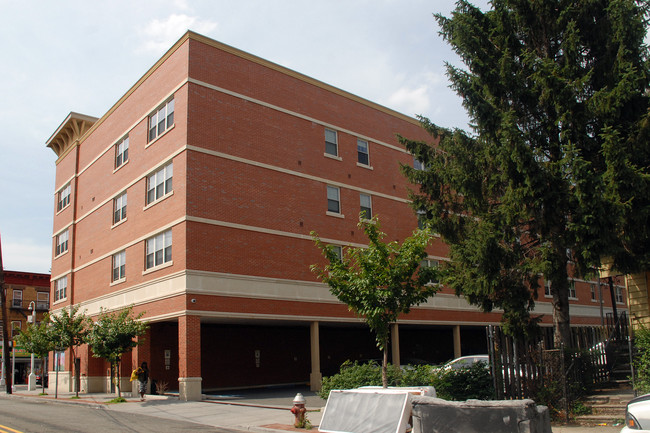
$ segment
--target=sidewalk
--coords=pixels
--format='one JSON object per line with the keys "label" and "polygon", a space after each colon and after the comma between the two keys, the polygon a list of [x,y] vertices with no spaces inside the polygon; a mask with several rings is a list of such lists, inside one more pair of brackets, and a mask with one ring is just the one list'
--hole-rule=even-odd
{"label": "sidewalk", "polygon": [[[141,402],[139,397],[131,397],[129,393],[122,393],[127,403],[111,404],[107,403],[117,396],[113,394],[80,394],[78,399],[74,399],[75,394],[70,392],[58,392],[58,399],[54,399],[54,394],[39,396],[40,388],[35,391],[27,391],[26,386],[18,385],[12,396],[2,393],[0,397],[17,398],[33,398],[44,399],[55,404],[84,404],[119,412],[125,412],[163,418],[197,423],[217,427],[239,429],[245,431],[264,433],[280,433],[290,431],[306,431],[292,428],[293,416],[289,411],[296,393],[300,392],[305,396],[308,418],[314,427],[312,431],[316,432],[322,416],[322,410],[326,402],[305,387],[251,389],[225,392],[221,394],[205,395],[202,402],[181,402],[176,395],[147,395],[145,401]],[[616,426],[555,426],[551,429],[553,433],[619,433],[624,425]]]}

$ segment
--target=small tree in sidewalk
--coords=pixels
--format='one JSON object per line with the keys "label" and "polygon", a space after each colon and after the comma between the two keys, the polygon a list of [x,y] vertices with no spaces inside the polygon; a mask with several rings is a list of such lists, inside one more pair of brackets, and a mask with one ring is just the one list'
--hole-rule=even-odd
{"label": "small tree in sidewalk", "polygon": [[[75,384],[79,384],[79,369],[76,362],[76,355],[75,348],[83,343],[88,330],[88,326],[89,320],[84,313],[78,314],[79,309],[78,305],[73,305],[68,308],[64,307],[59,314],[55,314],[50,316],[51,325],[50,329],[52,341],[54,345],[55,350],[65,350],[69,348],[71,350],[74,369]],[[78,397],[79,391],[78,386],[75,387],[76,397]],[[55,367],[58,372],[58,366]]]}
{"label": "small tree in sidewalk", "polygon": [[124,354],[140,343],[135,338],[144,335],[149,327],[148,323],[138,320],[143,316],[144,312],[133,317],[133,306],[118,312],[112,312],[102,309],[97,321],[91,325],[90,329],[86,337],[86,341],[92,349],[94,357],[104,358],[113,366],[117,376],[117,383],[118,397],[121,397],[120,376],[120,372],[119,368],[121,359]]}
{"label": "small tree in sidewalk", "polygon": [[52,334],[50,319],[47,313],[40,324],[32,323],[15,338],[15,344],[24,347],[26,351],[32,353],[41,360],[41,379],[43,394],[45,391],[45,361],[49,353],[55,349],[55,345]]}
{"label": "small tree in sidewalk", "polygon": [[382,240],[387,235],[381,231],[378,217],[368,221],[361,216],[358,227],[364,231],[369,241],[369,246],[360,248],[345,247],[340,257],[331,245],[325,245],[315,232],[311,233],[315,243],[329,262],[327,266],[312,265],[311,270],[316,272],[320,279],[330,286],[331,293],[344,303],[357,315],[363,318],[375,335],[378,348],[383,351],[382,374],[382,384],[385,389],[388,385],[388,348],[390,329],[390,324],[396,322],[400,314],[408,313],[411,307],[422,303],[437,292],[438,287],[427,283],[437,280],[436,270],[429,267],[420,267],[421,261],[427,257],[426,249],[431,238],[430,230],[417,230],[400,245],[397,241],[386,243]]}

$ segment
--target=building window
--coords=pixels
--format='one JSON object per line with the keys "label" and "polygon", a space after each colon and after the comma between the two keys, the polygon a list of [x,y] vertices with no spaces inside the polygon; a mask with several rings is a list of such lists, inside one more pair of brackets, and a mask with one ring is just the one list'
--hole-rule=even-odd
{"label": "building window", "polygon": [[341,213],[340,202],[340,191],[338,187],[327,186],[327,196],[328,206],[327,208],[328,212],[337,213]]}
{"label": "building window", "polygon": [[550,297],[552,296],[551,292],[551,288],[550,281],[546,281],[544,285],[544,294],[546,297]]}
{"label": "building window", "polygon": [[413,166],[415,170],[419,170],[422,171],[426,169],[425,164],[414,157],[413,162]]}
{"label": "building window", "polygon": [[[430,268],[437,269],[439,266],[439,262],[438,260],[430,259],[425,259],[420,262],[420,267],[423,268]],[[429,281],[428,284],[439,284],[439,280],[437,278]]]}
{"label": "building window", "polygon": [[118,142],[115,146],[115,168],[118,168],[128,161],[128,156],[129,138],[128,136]]}
{"label": "building window", "polygon": [[171,163],[147,177],[147,205],[163,197],[172,191],[173,163]]}
{"label": "building window", "polygon": [[156,110],[153,114],[149,116],[149,141],[151,142],[161,135],[174,124],[174,99],[172,99]]}
{"label": "building window", "polygon": [[62,232],[56,236],[56,243],[55,256],[58,256],[62,254],[68,250],[68,242],[69,232],[66,228],[66,230]]}
{"label": "building window", "polygon": [[23,292],[22,290],[14,289],[13,292],[12,307],[15,308],[22,308],[23,296]]}
{"label": "building window", "polygon": [[112,281],[114,282],[125,278],[125,251],[121,251],[121,252],[114,254],[112,260]]}
{"label": "building window", "polygon": [[343,257],[342,246],[336,245],[330,245],[330,246],[332,250],[340,261]]}
{"label": "building window", "polygon": [[372,217],[372,209],[371,196],[366,194],[360,194],[360,210],[361,218],[367,219],[371,219]]}
{"label": "building window", "polygon": [[172,261],[172,229],[146,240],[146,269],[149,269]]}
{"label": "building window", "polygon": [[71,185],[68,183],[65,187],[58,192],[57,211],[57,212],[62,210],[63,209],[70,203]]}
{"label": "building window", "polygon": [[39,310],[48,310],[49,308],[49,296],[50,296],[49,292],[37,292],[37,296],[36,309]]}
{"label": "building window", "polygon": [[591,284],[590,287],[591,301],[596,302],[597,300],[596,290],[596,286],[593,284]]}
{"label": "building window", "polygon": [[358,139],[357,140],[358,162],[359,163],[363,165],[369,165],[369,163],[368,142],[364,140]]}
{"label": "building window", "polygon": [[623,292],[622,288],[620,286],[616,286],[615,289],[615,294],[616,302],[619,303],[624,303]]}
{"label": "building window", "polygon": [[422,210],[417,210],[417,225],[419,230],[424,230],[427,226],[427,224],[426,211]]}
{"label": "building window", "polygon": [[575,283],[574,279],[569,282],[569,298],[573,298],[576,299],[577,297]]}
{"label": "building window", "polygon": [[63,276],[65,277],[60,278],[55,281],[55,302],[66,298],[67,296],[67,276]]}
{"label": "building window", "polygon": [[11,334],[12,338],[15,337],[20,334],[22,325],[22,322],[20,321],[12,321],[11,324],[12,333]]}
{"label": "building window", "polygon": [[328,129],[325,129],[325,153],[334,156],[338,156],[338,150],[337,131],[332,130]]}
{"label": "building window", "polygon": [[120,195],[113,200],[113,224],[116,224],[121,221],[126,219],[127,213],[127,193],[125,192]]}

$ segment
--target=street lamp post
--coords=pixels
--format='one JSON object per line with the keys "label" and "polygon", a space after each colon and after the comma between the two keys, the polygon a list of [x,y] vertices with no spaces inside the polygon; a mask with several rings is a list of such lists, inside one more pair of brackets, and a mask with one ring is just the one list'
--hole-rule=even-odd
{"label": "street lamp post", "polygon": [[[36,376],[34,372],[34,353],[31,353],[31,368],[30,373],[28,379],[28,388],[31,392],[36,389]],[[33,327],[36,323],[36,305],[34,301],[31,301],[29,305],[29,309],[31,312],[31,323]]]}

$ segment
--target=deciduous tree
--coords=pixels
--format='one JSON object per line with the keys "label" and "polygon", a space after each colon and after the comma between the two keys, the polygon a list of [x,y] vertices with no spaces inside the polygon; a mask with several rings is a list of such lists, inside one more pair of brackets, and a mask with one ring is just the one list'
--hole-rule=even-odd
{"label": "deciduous tree", "polygon": [[41,360],[42,369],[41,374],[41,380],[43,393],[45,389],[45,360],[50,352],[56,349],[52,335],[52,333],[49,316],[47,313],[43,320],[39,324],[32,323],[15,338],[15,344],[23,347],[28,352],[32,353]]}
{"label": "deciduous tree", "polygon": [[364,232],[369,242],[368,247],[344,247],[340,257],[332,246],[324,243],[315,232],[311,233],[315,243],[329,263],[324,266],[312,265],[311,269],[318,275],[321,280],[330,286],[331,293],[348,306],[350,310],[363,319],[375,334],[378,348],[383,351],[382,376],[383,387],[387,387],[387,370],[390,324],[396,322],[400,315],[408,313],[411,307],[424,302],[437,291],[437,286],[428,283],[435,279],[435,269],[419,266],[421,261],[427,257],[426,249],[430,240],[430,232],[426,230],[418,230],[400,244],[395,241],[386,243],[382,240],[386,235],[380,229],[379,219],[375,217],[371,220],[360,218],[358,225]]}

